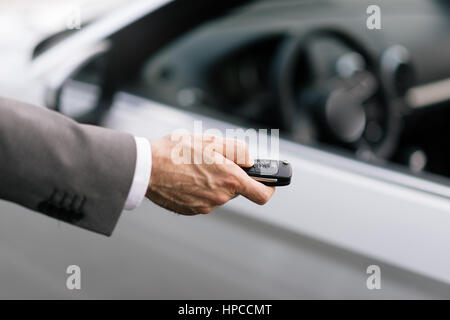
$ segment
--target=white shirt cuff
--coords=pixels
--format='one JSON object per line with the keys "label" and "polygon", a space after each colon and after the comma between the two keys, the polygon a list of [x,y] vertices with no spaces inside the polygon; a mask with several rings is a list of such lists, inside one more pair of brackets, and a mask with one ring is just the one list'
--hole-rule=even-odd
{"label": "white shirt cuff", "polygon": [[152,166],[152,159],[151,146],[149,140],[144,138],[139,137],[135,137],[137,157],[136,155],[136,165],[133,179],[132,184],[123,210],[133,210],[139,207],[145,197],[150,181],[151,172]]}

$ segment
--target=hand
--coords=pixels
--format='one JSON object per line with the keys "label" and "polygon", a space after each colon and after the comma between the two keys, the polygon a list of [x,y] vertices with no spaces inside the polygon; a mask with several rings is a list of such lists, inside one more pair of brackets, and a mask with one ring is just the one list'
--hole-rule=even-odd
{"label": "hand", "polygon": [[[213,136],[193,135],[185,135],[178,141],[172,141],[170,136],[154,141],[150,141],[152,150],[152,169],[150,183],[146,196],[155,203],[167,209],[184,215],[207,214],[217,207],[224,204],[238,195],[242,195],[254,202],[261,205],[265,204],[272,196],[275,189],[264,185],[250,178],[236,163],[244,167],[250,167],[254,164],[248,153],[247,145],[243,142],[236,140],[228,140]],[[175,161],[174,157],[183,157],[191,161]],[[192,158],[202,159],[200,164],[195,164]]]}

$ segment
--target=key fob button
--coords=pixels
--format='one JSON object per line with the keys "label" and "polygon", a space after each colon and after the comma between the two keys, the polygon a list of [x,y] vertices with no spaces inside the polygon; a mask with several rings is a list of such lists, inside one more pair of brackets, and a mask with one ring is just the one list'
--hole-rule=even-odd
{"label": "key fob button", "polygon": [[282,186],[289,185],[291,179],[292,171],[290,164],[286,161],[269,160],[265,160],[257,159],[251,168],[243,168],[245,172],[256,180],[270,186]]}

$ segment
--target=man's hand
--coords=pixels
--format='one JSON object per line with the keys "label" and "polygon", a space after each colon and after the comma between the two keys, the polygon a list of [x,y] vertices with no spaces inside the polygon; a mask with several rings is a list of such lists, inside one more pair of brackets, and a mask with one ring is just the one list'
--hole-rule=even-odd
{"label": "man's hand", "polygon": [[[152,155],[152,169],[150,183],[146,196],[155,203],[167,209],[184,215],[207,214],[217,207],[224,204],[239,194],[258,204],[263,205],[270,199],[274,192],[274,188],[266,186],[250,178],[238,165],[245,167],[251,167],[253,163],[249,156],[247,145],[243,142],[236,140],[227,140],[212,136],[192,135],[187,135],[178,141],[174,141],[168,136],[160,140],[151,141]],[[175,161],[174,156],[193,161]],[[194,157],[202,161],[198,164],[194,163]]]}

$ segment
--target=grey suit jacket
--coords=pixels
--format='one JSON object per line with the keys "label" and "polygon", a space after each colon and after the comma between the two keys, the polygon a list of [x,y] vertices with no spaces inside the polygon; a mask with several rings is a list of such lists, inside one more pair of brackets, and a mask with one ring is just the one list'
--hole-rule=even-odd
{"label": "grey suit jacket", "polygon": [[93,126],[79,124],[61,114],[45,109],[6,99],[0,97],[0,199],[11,201],[54,218],[106,235],[111,235],[123,209],[133,178],[136,159],[136,147],[134,139],[131,135]]}

